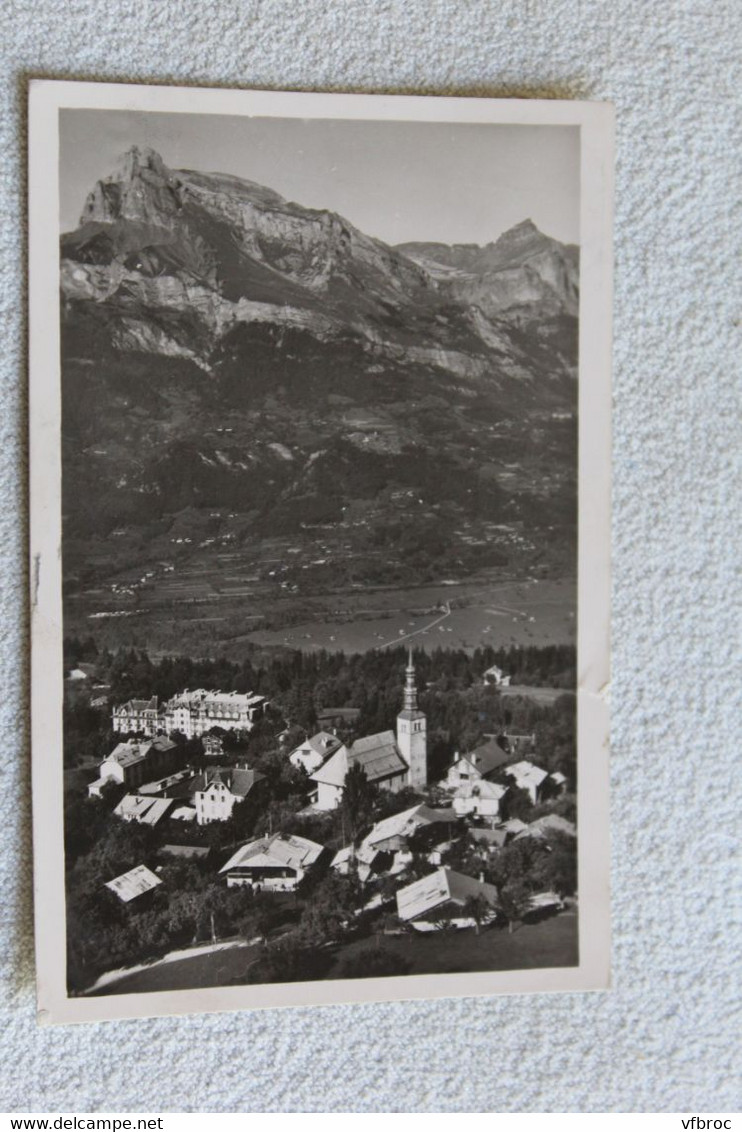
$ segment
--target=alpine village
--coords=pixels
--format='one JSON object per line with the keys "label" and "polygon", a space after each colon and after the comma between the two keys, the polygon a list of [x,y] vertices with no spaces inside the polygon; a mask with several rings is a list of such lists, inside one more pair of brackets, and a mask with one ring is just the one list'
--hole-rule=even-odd
{"label": "alpine village", "polygon": [[547,236],[527,219],[485,245],[385,244],[334,213],[289,202],[271,189],[232,175],[169,168],[157,152],[135,147],[89,192],[77,229],[61,239],[63,444],[64,774],[68,993],[93,995],[245,984],[573,966],[578,962],[576,751],[577,248]]}
{"label": "alpine village", "polygon": [[[293,981],[528,966],[568,965],[576,961],[576,869],[574,699],[567,691],[546,704],[508,695],[509,678],[483,649],[474,654],[393,650],[381,655],[316,654],[254,673],[231,664],[164,660],[157,665],[133,651],[96,655],[93,639],[66,642],[73,660],[67,680],[67,742],[72,744],[66,801],[70,989],[76,993],[116,993],[230,983]],[[236,685],[231,691],[184,688],[169,694],[181,668],[207,682]],[[339,698],[361,706],[315,708],[309,690],[313,685],[337,704]],[[533,650],[532,662],[564,663],[563,650]],[[108,706],[115,688],[139,690],[147,692]],[[363,696],[373,666],[378,696]],[[265,692],[241,691],[247,680],[255,680]]]}

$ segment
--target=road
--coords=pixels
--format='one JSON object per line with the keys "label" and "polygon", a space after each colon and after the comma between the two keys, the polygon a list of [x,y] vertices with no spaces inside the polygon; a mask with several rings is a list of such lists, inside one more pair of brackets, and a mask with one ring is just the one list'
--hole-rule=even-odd
{"label": "road", "polygon": [[380,650],[392,646],[396,646],[405,641],[425,632],[438,625],[451,615],[451,611],[450,602],[445,603],[445,613],[428,624],[423,626],[408,633],[399,635],[396,637],[384,642],[377,646]]}

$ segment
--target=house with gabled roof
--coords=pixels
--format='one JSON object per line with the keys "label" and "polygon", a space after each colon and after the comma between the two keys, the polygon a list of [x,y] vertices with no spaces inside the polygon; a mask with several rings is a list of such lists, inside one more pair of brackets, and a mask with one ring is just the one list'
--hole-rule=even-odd
{"label": "house with gabled roof", "polygon": [[244,800],[265,776],[245,765],[232,767],[210,767],[194,779],[192,786],[192,799],[195,807],[197,823],[203,825],[215,821],[224,821],[229,818],[236,803]]}
{"label": "house with gabled roof", "polygon": [[321,729],[316,735],[306,737],[304,741],[289,754],[289,760],[293,766],[304,769],[310,775],[316,770],[336,751],[342,746],[342,742],[337,736]]}
{"label": "house with gabled roof", "polygon": [[163,818],[174,805],[173,799],[136,794],[126,794],[114,809],[114,814],[123,820],[129,822],[133,821],[143,825],[154,826]]}
{"label": "house with gabled roof", "polygon": [[119,743],[100,765],[99,771],[100,777],[88,786],[89,796],[100,797],[104,786],[108,783],[123,785],[130,789],[136,788],[143,783],[173,769],[177,761],[178,750],[176,744],[164,736],[158,736],[153,739],[142,740],[132,739]]}
{"label": "house with gabled roof", "polygon": [[117,877],[106,883],[105,887],[114,893],[122,902],[127,903],[159,886],[162,882],[160,878],[148,868],[142,864]]}
{"label": "house with gabled roof", "polygon": [[220,870],[220,874],[226,875],[228,887],[246,886],[269,891],[293,891],[306,874],[307,870],[316,864],[324,850],[322,845],[297,835],[280,833],[250,841],[234,853]]}
{"label": "house with gabled roof", "polygon": [[464,908],[468,899],[480,897],[490,906],[494,915],[498,900],[497,888],[493,885],[445,867],[440,867],[433,873],[427,875],[400,889],[396,894],[398,916],[401,920],[412,923],[423,929],[436,927],[441,920],[455,918],[457,914],[463,918]]}
{"label": "house with gabled roof", "polygon": [[504,687],[509,687],[511,680],[511,676],[507,674],[497,665],[493,665],[484,672],[483,679],[485,686]]}
{"label": "house with gabled roof", "polygon": [[504,773],[513,780],[514,786],[527,792],[533,804],[536,804],[539,799],[543,784],[549,776],[548,772],[526,760],[522,760],[506,767]]}
{"label": "house with gabled roof", "polygon": [[485,778],[476,778],[464,782],[455,790],[452,802],[453,810],[460,816],[467,816],[484,817],[496,822],[501,817],[501,805],[508,788],[502,784],[489,781]]}
{"label": "house with gabled roof", "polygon": [[357,848],[352,845],[343,847],[336,852],[330,864],[330,868],[341,875],[346,876],[355,870],[360,881],[365,883],[372,875],[384,872],[386,867],[392,864],[392,856],[378,850],[372,846],[362,844]]}
{"label": "house with gabled roof", "polygon": [[448,789],[455,790],[494,775],[512,759],[512,755],[506,743],[506,738],[504,736],[489,739],[464,755],[457,754],[440,786]]}
{"label": "house with gabled roof", "polygon": [[421,828],[441,825],[440,839],[444,840],[450,836],[451,827],[457,823],[459,816],[451,809],[434,809],[424,804],[420,804],[377,822],[361,843],[365,847],[392,853],[407,848],[408,839]]}

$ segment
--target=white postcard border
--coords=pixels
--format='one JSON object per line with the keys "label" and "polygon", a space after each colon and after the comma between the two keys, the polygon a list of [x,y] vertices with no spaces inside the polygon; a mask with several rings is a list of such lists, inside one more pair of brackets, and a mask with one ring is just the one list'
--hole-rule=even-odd
{"label": "white postcard border", "polygon": [[[38,1022],[48,1024],[266,1007],[315,1005],[534,992],[564,992],[605,989],[610,982],[608,711],[610,636],[610,403],[613,158],[613,107],[607,103],[250,91],[46,81],[30,84],[29,199],[29,317],[31,672],[34,881]],[[89,998],[68,996],[66,988],[62,733],[61,430],[59,271],[59,109],[80,108],[279,117],[577,126],[581,127],[578,634],[578,768],[579,966],[573,967],[211,988]]]}

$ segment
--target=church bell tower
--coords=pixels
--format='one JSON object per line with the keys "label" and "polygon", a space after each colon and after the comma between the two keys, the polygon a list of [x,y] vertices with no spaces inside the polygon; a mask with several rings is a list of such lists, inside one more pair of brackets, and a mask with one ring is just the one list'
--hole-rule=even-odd
{"label": "church bell tower", "polygon": [[403,707],[397,718],[397,746],[409,769],[409,785],[418,790],[423,789],[427,784],[427,731],[426,716],[418,707],[415,671],[410,650],[408,656]]}

